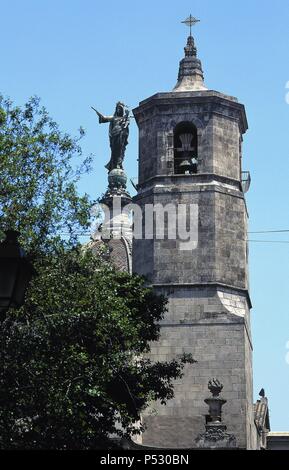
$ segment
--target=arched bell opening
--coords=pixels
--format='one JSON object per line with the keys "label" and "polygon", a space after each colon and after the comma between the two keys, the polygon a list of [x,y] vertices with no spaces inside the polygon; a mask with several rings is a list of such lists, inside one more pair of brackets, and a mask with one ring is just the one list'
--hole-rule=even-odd
{"label": "arched bell opening", "polygon": [[187,122],[181,122],[175,127],[174,132],[174,174],[194,174],[198,172],[198,136],[197,129],[193,123]]}

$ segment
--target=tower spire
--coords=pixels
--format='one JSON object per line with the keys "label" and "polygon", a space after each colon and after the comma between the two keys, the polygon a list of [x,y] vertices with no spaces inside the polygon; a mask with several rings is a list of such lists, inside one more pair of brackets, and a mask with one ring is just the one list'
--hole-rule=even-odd
{"label": "tower spire", "polygon": [[201,91],[207,89],[204,84],[204,77],[201,62],[197,57],[197,50],[193,36],[191,34],[191,29],[194,25],[200,21],[191,15],[185,20],[181,22],[185,24],[190,27],[190,34],[187,39],[187,43],[184,49],[185,56],[180,62],[179,68],[178,81],[173,91],[179,92],[182,91]]}

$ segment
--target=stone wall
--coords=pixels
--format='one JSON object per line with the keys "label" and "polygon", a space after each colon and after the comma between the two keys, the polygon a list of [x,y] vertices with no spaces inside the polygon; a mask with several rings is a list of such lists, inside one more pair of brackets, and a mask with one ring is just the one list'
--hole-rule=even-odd
{"label": "stone wall", "polygon": [[[180,250],[181,241],[177,228],[177,239],[168,239],[167,232],[169,223],[165,216],[165,240],[157,239],[156,232],[157,227],[155,223],[154,240],[134,240],[134,247],[134,271],[147,276],[153,284],[198,283],[216,282],[240,288],[247,289],[247,221],[246,208],[243,194],[235,185],[217,183],[212,176],[210,184],[190,175],[181,177],[171,177],[164,180],[162,185],[155,184],[140,192],[133,200],[143,208],[143,224],[145,220],[145,205],[150,204],[159,204],[167,211],[167,204],[174,205],[177,215],[179,204],[193,205],[197,206],[196,220],[190,219],[191,229],[196,229],[195,248],[191,250]],[[160,212],[156,219],[160,221]],[[186,221],[183,221],[182,226],[186,226]]]}
{"label": "stone wall", "polygon": [[208,394],[207,385],[210,378],[217,378],[224,384],[223,397],[228,400],[223,409],[223,421],[228,427],[228,432],[235,434],[238,447],[251,449],[252,429],[254,432],[251,369],[251,341],[248,328],[248,308],[246,295],[223,289],[203,288],[171,289],[169,293],[164,291],[169,297],[169,311],[162,323],[161,338],[159,342],[152,345],[150,357],[157,361],[166,361],[190,352],[198,363],[186,366],[184,376],[175,383],[175,398],[169,401],[166,406],[156,403],[144,414],[143,419],[148,428],[142,439],[142,444],[168,448],[195,447],[195,439],[199,433],[204,432],[205,418],[208,408],[204,401]]}

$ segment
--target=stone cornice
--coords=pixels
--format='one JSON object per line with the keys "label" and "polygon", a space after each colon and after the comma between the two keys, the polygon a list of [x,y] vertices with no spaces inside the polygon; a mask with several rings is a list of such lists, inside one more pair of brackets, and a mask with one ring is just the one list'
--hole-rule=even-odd
{"label": "stone cornice", "polygon": [[[236,114],[235,119],[239,120],[242,133],[245,133],[248,128],[248,124],[244,105],[238,102],[237,98],[211,90],[206,91],[182,92],[158,93],[153,95],[147,99],[140,102],[138,107],[133,110],[134,115],[138,123],[152,116],[150,112],[154,109],[175,105],[179,106],[187,104],[194,105],[217,105],[225,109],[235,110]],[[220,111],[212,109],[206,110],[205,109],[201,112],[211,112],[212,114],[216,113],[220,115]],[[227,116],[224,112],[224,116],[232,119],[234,116]],[[171,113],[175,115],[175,111]],[[158,111],[154,114],[159,114]]]}
{"label": "stone cornice", "polygon": [[218,288],[227,289],[231,291],[235,291],[242,294],[246,296],[248,303],[249,308],[251,309],[252,305],[248,289],[243,288],[234,286],[228,284],[217,282],[204,282],[202,283],[179,283],[181,284],[175,283],[151,283],[152,288],[153,287],[162,288],[178,288],[182,289],[187,288],[202,288],[213,287]]}
{"label": "stone cornice", "polygon": [[145,182],[137,184],[140,189],[151,184],[159,181],[165,184],[173,184],[178,183],[187,184],[210,183],[213,181],[219,182],[233,186],[241,191],[242,191],[242,187],[239,180],[224,176],[211,173],[197,173],[199,174],[187,175],[174,175],[176,174],[168,175],[158,175],[148,178]]}

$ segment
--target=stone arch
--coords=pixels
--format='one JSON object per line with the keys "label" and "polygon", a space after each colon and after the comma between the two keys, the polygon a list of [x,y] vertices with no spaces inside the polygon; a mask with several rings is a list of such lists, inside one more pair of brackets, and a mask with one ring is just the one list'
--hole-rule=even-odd
{"label": "stone arch", "polygon": [[197,129],[198,131],[202,131],[205,127],[205,123],[200,118],[196,116],[192,116],[191,114],[182,114],[180,115],[176,115],[172,118],[168,120],[164,126],[164,131],[169,132],[173,130],[179,123],[184,122],[189,122],[193,124]]}

